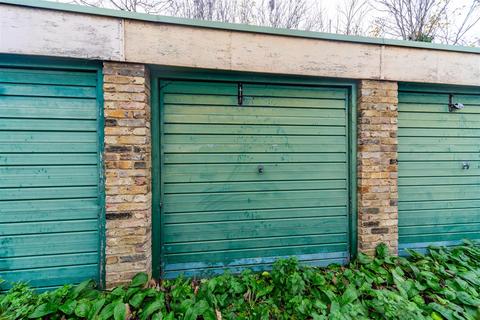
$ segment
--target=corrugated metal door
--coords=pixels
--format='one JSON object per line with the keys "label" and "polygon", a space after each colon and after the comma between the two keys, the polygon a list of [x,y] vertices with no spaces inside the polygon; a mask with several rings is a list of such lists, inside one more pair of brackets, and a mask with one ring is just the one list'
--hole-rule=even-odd
{"label": "corrugated metal door", "polygon": [[98,107],[97,96],[97,73],[93,72],[3,67],[0,71],[0,263],[0,278],[9,281],[28,281],[33,286],[43,288],[78,282],[88,278],[99,279],[99,216],[101,211],[99,204],[99,136],[97,130]]}
{"label": "corrugated metal door", "polygon": [[275,258],[296,255],[300,260],[316,265],[338,262],[343,264],[348,258],[348,194],[347,89],[337,88],[305,87],[248,84],[199,82],[165,81],[160,84],[163,103],[163,151],[164,163],[162,174],[164,196],[162,222],[163,251],[162,258],[164,275],[171,277],[181,273],[189,274],[214,273],[226,267],[236,270],[245,266],[260,267],[271,264]]}
{"label": "corrugated metal door", "polygon": [[[424,248],[430,244],[449,245],[457,243],[463,239],[480,239],[480,89],[404,85],[400,87],[399,100],[399,236],[400,250],[407,248]],[[464,104],[464,109],[449,112],[449,102]]]}

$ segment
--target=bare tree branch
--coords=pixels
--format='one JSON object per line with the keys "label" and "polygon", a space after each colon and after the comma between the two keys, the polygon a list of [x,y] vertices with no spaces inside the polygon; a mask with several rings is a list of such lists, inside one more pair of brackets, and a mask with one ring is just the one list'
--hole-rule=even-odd
{"label": "bare tree branch", "polygon": [[338,22],[337,28],[337,32],[349,35],[357,35],[364,34],[364,20],[371,8],[368,1],[364,0],[344,0],[341,4],[337,6],[337,12],[339,17]]}
{"label": "bare tree branch", "polygon": [[445,19],[450,2],[450,0],[376,0],[377,4],[386,15],[384,18],[377,19],[377,23],[383,28],[383,32],[388,35],[398,36],[405,40],[432,41],[441,27],[442,23]]}
{"label": "bare tree branch", "polygon": [[390,37],[420,41],[434,41],[456,45],[472,45],[476,40],[480,46],[480,33],[475,37],[474,32],[480,23],[480,0],[469,0],[470,4],[459,7],[453,7],[459,3],[453,0],[339,0],[335,12],[329,12],[322,7],[322,3],[329,0],[56,0],[60,1],[99,7],[105,7],[127,11],[140,12],[206,20],[259,25],[280,28],[310,30],[341,33],[351,35],[361,35],[368,34],[378,37]]}

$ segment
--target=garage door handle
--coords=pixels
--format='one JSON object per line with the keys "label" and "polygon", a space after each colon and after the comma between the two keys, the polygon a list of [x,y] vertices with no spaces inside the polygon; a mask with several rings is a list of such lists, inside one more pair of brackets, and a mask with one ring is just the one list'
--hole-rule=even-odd
{"label": "garage door handle", "polygon": [[257,170],[258,174],[263,174],[264,172],[264,166],[262,165],[258,165]]}
{"label": "garage door handle", "polygon": [[463,162],[463,164],[462,169],[465,170],[469,170],[470,166],[471,165],[467,162]]}

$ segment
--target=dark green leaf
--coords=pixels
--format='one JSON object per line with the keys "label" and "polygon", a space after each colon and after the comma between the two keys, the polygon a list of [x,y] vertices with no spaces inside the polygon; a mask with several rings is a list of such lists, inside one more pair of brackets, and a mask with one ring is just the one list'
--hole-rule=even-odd
{"label": "dark green leaf", "polygon": [[127,309],[124,303],[120,301],[116,303],[114,310],[114,320],[125,320],[127,315]]}
{"label": "dark green leaf", "polygon": [[148,281],[148,276],[147,274],[142,272],[143,273],[137,273],[139,274],[135,275],[130,284],[130,287],[135,287],[144,286]]}
{"label": "dark green leaf", "polygon": [[142,320],[146,320],[147,319],[155,312],[160,310],[164,306],[164,302],[161,300],[156,300],[151,302],[145,307],[145,308],[140,315],[140,319]]}
{"label": "dark green leaf", "polygon": [[82,318],[88,317],[87,316],[90,310],[90,305],[88,302],[84,301],[80,301],[77,305],[75,309],[75,315]]}
{"label": "dark green leaf", "polygon": [[59,310],[65,314],[67,315],[71,315],[73,314],[77,304],[77,301],[75,300],[67,300],[65,303],[60,306],[59,305]]}
{"label": "dark green leaf", "polygon": [[57,310],[57,306],[53,304],[49,303],[45,303],[40,305],[34,310],[34,312],[28,316],[30,319],[41,318],[45,316],[56,312]]}

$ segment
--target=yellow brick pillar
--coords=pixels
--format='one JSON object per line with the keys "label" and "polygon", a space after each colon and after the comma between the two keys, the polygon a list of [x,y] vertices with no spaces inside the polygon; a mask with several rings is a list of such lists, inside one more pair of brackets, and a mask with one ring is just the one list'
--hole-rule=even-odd
{"label": "yellow brick pillar", "polygon": [[138,272],[144,272],[151,273],[151,150],[150,127],[150,83],[148,70],[145,65],[138,64],[116,63],[105,62],[103,67],[104,81],[103,85],[104,93],[105,136],[104,141],[105,145],[104,160],[106,180],[106,264],[105,268],[107,288],[124,283],[131,279]]}
{"label": "yellow brick pillar", "polygon": [[358,143],[357,158],[358,190],[357,194],[358,204],[358,251],[373,255],[376,246],[381,243],[385,243],[393,254],[397,254],[398,250],[398,190],[397,186],[398,174],[397,146],[398,98],[398,86],[396,82],[364,80],[360,82],[358,93]]}

